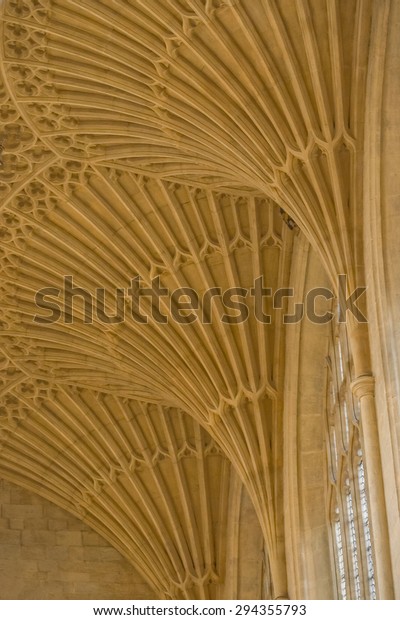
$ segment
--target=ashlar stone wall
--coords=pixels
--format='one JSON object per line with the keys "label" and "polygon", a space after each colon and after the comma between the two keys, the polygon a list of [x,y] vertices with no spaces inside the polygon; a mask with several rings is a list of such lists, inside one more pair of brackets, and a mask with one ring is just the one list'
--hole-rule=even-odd
{"label": "ashlar stone wall", "polygon": [[41,497],[4,480],[0,480],[0,600],[55,599],[69,600],[74,599],[109,599],[140,600],[157,598],[152,589],[120,553],[82,521]]}

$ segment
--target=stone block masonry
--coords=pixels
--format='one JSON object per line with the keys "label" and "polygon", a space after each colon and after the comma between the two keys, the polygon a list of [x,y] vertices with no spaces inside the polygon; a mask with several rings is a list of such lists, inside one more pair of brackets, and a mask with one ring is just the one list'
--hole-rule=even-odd
{"label": "stone block masonry", "polygon": [[155,593],[122,555],[87,525],[64,510],[37,495],[4,480],[0,480],[0,600],[49,600],[53,599],[70,600],[98,600],[111,599],[138,600],[158,598]]}

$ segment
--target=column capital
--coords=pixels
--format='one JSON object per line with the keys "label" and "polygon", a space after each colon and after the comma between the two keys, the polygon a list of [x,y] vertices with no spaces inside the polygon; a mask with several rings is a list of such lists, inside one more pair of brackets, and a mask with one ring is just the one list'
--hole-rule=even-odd
{"label": "column capital", "polygon": [[375,379],[372,374],[366,374],[358,376],[351,384],[351,389],[356,398],[360,399],[365,396],[375,396]]}

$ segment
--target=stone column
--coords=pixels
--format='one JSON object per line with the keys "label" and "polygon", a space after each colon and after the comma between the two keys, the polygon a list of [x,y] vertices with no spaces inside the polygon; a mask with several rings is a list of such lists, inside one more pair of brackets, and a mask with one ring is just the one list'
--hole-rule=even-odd
{"label": "stone column", "polygon": [[270,566],[272,581],[272,595],[273,600],[289,600],[287,578],[285,549],[283,541],[278,541],[277,544],[276,556],[270,558]]}
{"label": "stone column", "polygon": [[360,403],[360,415],[367,486],[369,497],[369,507],[375,566],[378,599],[394,599],[393,581],[386,510],[378,430],[375,403],[375,381],[373,375],[365,374],[358,377],[351,385],[353,393]]}

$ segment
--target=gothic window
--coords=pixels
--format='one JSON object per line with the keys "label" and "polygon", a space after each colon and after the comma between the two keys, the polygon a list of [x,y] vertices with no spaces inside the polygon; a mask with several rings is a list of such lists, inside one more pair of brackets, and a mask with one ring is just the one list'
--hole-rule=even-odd
{"label": "gothic window", "polygon": [[359,459],[357,467],[358,477],[358,484],[360,499],[362,524],[363,528],[365,550],[366,554],[367,571],[368,587],[371,600],[376,598],[376,594],[373,557],[372,545],[369,519],[369,515],[367,495],[365,483],[365,475],[361,449],[358,452]]}
{"label": "gothic window", "polygon": [[342,529],[342,525],[340,521],[340,511],[338,506],[335,502],[332,521],[333,525],[332,531],[334,540],[335,555],[336,575],[339,597],[344,600],[348,599],[347,592],[347,586],[346,569],[344,547]]}
{"label": "gothic window", "polygon": [[353,373],[352,362],[347,341],[346,325],[341,324],[333,326],[328,358],[328,375],[326,405],[327,438],[328,454],[328,494],[330,509],[330,524],[332,535],[332,549],[335,569],[337,597],[343,599],[376,599],[373,552],[371,538],[367,492],[358,418],[358,404],[354,399],[350,387]]}
{"label": "gothic window", "polygon": [[346,484],[345,496],[346,504],[346,518],[348,529],[348,534],[349,550],[351,558],[352,572],[353,590],[354,598],[357,600],[361,600],[361,588],[360,577],[359,556],[357,536],[353,502],[352,493],[349,485],[349,481],[347,479]]}

